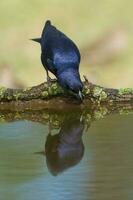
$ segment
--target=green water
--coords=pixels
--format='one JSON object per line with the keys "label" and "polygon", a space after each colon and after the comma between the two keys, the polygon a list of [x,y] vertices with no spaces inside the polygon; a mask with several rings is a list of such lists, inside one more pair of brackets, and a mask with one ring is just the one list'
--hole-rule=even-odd
{"label": "green water", "polygon": [[4,122],[0,124],[0,200],[57,200],[108,200],[106,199],[113,200],[132,200],[133,198],[133,115],[131,114],[127,115],[111,114],[101,120],[92,121],[87,130],[86,121],[84,124],[82,117],[78,115],[72,117],[65,115],[59,127],[57,125],[58,119],[61,115],[57,114],[54,120],[56,126],[52,126],[52,134],[48,136],[50,129],[50,127],[45,115],[45,123],[32,122],[28,120],[24,120],[9,122]]}

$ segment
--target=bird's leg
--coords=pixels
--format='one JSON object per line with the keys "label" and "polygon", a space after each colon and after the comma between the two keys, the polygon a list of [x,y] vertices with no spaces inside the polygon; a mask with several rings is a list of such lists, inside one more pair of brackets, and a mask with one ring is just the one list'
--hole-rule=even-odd
{"label": "bird's leg", "polygon": [[47,82],[49,86],[54,82],[58,81],[56,80],[58,79],[51,79],[49,75],[48,70],[46,70],[47,78]]}
{"label": "bird's leg", "polygon": [[49,75],[48,70],[46,70],[47,78],[47,82],[49,86],[51,83]]}

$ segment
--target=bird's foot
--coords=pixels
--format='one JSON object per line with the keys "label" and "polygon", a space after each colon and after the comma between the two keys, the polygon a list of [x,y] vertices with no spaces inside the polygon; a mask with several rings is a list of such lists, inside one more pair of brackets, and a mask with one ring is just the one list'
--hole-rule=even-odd
{"label": "bird's foot", "polygon": [[52,79],[49,77],[47,77],[47,82],[48,86],[49,86],[53,85],[51,84],[57,82],[57,79]]}

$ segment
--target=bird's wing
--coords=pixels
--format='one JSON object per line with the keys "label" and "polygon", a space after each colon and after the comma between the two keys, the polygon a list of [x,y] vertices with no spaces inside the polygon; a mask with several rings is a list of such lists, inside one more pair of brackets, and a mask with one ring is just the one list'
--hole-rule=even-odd
{"label": "bird's wing", "polygon": [[60,56],[61,60],[59,61],[63,63],[65,58],[67,59],[65,61],[69,63],[69,58],[71,63],[71,59],[73,56],[73,62],[77,62],[80,63],[80,53],[77,47],[71,39],[70,39],[63,33],[54,27],[49,20],[45,23],[45,26],[42,33],[42,50],[47,51],[47,53],[46,53],[49,59],[52,60],[53,63],[55,63],[55,55],[58,55],[58,59]]}
{"label": "bird's wing", "polygon": [[53,62],[54,61],[49,58],[47,58],[47,61],[46,61],[49,68],[49,72],[50,71],[54,74],[56,75],[57,70]]}

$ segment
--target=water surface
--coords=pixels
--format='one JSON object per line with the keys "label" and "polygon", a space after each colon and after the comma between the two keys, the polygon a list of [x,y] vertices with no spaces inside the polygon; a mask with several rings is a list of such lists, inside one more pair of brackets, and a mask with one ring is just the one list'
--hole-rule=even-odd
{"label": "water surface", "polygon": [[[133,200],[133,117],[132,113],[128,115],[112,114],[102,119],[91,122],[88,128],[83,120],[81,115],[71,116],[66,114],[61,123],[59,129],[55,123],[56,130],[53,126],[50,131],[49,123],[41,123],[25,120],[0,123],[0,200],[43,200],[41,199],[50,200],[104,200],[113,200],[115,199],[120,200]],[[56,118],[60,117],[57,113]]]}

